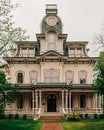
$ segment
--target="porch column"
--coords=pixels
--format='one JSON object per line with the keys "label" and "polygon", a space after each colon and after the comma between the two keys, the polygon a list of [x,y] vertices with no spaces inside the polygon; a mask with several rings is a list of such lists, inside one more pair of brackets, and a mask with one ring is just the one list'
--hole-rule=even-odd
{"label": "porch column", "polygon": [[68,90],[66,90],[66,103],[65,107],[68,108]]}
{"label": "porch column", "polygon": [[71,112],[71,89],[69,92],[69,104],[70,114]]}
{"label": "porch column", "polygon": [[39,90],[39,108],[41,108],[41,90]]}
{"label": "porch column", "polygon": [[[5,109],[7,106],[6,100],[5,99],[3,106],[4,104]],[[7,95],[7,91],[5,91],[5,97]]]}
{"label": "porch column", "polygon": [[93,108],[95,108],[95,95],[93,95]]}
{"label": "porch column", "polygon": [[36,108],[38,108],[38,95],[37,90],[35,90],[35,94],[36,100]]}
{"label": "porch column", "polygon": [[100,97],[100,104],[99,102],[100,106],[101,109],[102,106],[102,102],[101,104],[102,99],[101,98],[101,94]]}
{"label": "porch column", "polygon": [[95,108],[97,108],[97,94],[95,94]]}
{"label": "porch column", "polygon": [[62,108],[64,108],[64,90],[62,90]]}
{"label": "porch column", "polygon": [[103,95],[101,95],[101,108],[103,108]]}
{"label": "porch column", "polygon": [[34,97],[34,91],[32,91],[32,109],[34,113],[34,100],[35,102]]}
{"label": "porch column", "polygon": [[98,108],[101,108],[101,95],[98,95]]}

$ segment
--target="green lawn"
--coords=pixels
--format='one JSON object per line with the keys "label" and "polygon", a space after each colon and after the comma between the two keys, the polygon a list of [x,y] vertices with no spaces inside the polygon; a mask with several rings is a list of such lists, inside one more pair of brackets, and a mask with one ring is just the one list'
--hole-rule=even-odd
{"label": "green lawn", "polygon": [[0,120],[0,130],[40,130],[40,129],[42,126],[44,122],[43,121],[39,121],[25,120]]}
{"label": "green lawn", "polygon": [[[0,130],[40,130],[40,129],[42,126],[44,122],[45,121],[40,121],[24,120],[0,120]],[[104,120],[90,120],[88,121],[83,121],[75,122],[65,121],[61,121],[62,127],[63,125],[64,130],[103,130],[104,128]]]}
{"label": "green lawn", "polygon": [[104,130],[104,120],[90,120],[88,121],[81,121],[77,122],[63,121],[61,123],[64,129],[65,130]]}

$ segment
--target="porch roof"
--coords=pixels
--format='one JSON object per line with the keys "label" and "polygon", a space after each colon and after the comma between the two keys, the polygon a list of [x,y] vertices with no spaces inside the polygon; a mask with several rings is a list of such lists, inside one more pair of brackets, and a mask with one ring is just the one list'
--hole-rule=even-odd
{"label": "porch roof", "polygon": [[29,88],[49,88],[47,87],[52,88],[64,88],[77,89],[91,89],[95,90],[95,88],[93,88],[92,84],[71,84],[67,82],[60,82],[52,83],[40,82],[36,82],[33,84],[19,84],[20,89],[21,88],[26,88],[24,89]]}

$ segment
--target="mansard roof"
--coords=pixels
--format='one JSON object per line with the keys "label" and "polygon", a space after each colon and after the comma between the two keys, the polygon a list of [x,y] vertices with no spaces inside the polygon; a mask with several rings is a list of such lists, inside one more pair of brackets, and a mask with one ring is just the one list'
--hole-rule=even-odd
{"label": "mansard roof", "polygon": [[33,45],[34,46],[38,44],[38,42],[36,41],[15,41],[15,43],[19,46],[29,44],[29,45]]}
{"label": "mansard roof", "polygon": [[74,45],[78,45],[85,46],[88,44],[88,41],[68,41],[64,44],[66,44],[66,46]]}

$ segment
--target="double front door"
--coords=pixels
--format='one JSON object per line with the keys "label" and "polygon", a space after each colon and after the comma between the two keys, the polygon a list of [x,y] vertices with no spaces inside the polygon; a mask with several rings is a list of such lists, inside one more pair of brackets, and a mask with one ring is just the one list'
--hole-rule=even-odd
{"label": "double front door", "polygon": [[47,98],[47,112],[56,112],[56,96],[54,94],[50,94]]}

